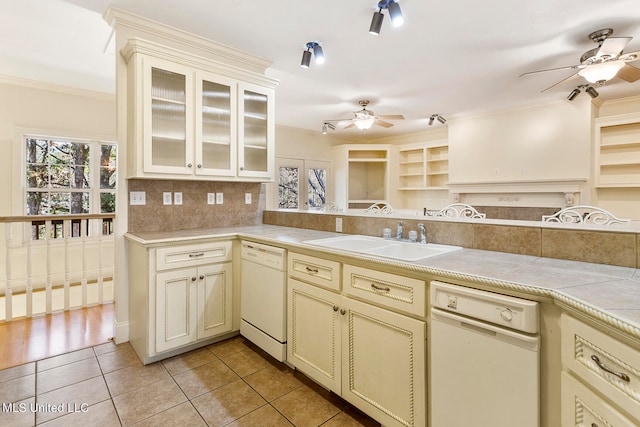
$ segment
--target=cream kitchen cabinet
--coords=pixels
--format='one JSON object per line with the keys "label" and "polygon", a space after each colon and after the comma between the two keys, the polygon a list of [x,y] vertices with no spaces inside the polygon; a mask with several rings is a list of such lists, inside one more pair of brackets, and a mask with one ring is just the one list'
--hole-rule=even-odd
{"label": "cream kitchen cabinet", "polygon": [[317,382],[341,396],[358,408],[386,426],[426,426],[426,322],[418,320],[290,277],[288,281],[288,362]]}
{"label": "cream kitchen cabinet", "polygon": [[640,425],[640,351],[587,324],[564,313],[561,319],[562,343],[562,410],[563,426],[635,426]]}
{"label": "cream kitchen cabinet", "polygon": [[220,241],[183,245],[167,245],[156,247],[147,247],[129,239],[129,264],[134,267],[129,269],[130,307],[129,318],[130,342],[143,363],[150,363],[230,336],[233,332],[233,308],[232,241]]}
{"label": "cream kitchen cabinet", "polygon": [[204,59],[191,57],[185,53],[177,55],[172,49],[137,39],[131,39],[121,52],[127,64],[128,80],[128,173],[130,178],[157,178],[219,180],[267,181],[273,178],[275,128],[274,122],[275,81],[262,76],[230,69]]}
{"label": "cream kitchen cabinet", "polygon": [[224,263],[194,268],[189,268],[159,273],[156,276],[156,352],[162,352],[186,345],[201,340],[223,334],[232,330],[232,294],[231,267],[230,263]]}

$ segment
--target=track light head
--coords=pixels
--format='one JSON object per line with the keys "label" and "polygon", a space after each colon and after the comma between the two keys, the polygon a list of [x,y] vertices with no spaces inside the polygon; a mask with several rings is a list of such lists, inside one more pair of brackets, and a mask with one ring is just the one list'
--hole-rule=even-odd
{"label": "track light head", "polygon": [[378,11],[374,12],[370,26],[369,31],[370,34],[375,35],[379,35],[384,18],[384,16],[381,11],[381,9]]}
{"label": "track light head", "polygon": [[446,123],[446,119],[439,114],[434,114],[429,117],[428,125],[431,126],[432,126],[435,120],[438,120],[441,124],[445,124]]}
{"label": "track light head", "polygon": [[315,57],[315,62],[319,65],[324,63],[325,61],[324,53],[322,48],[318,42],[307,42],[304,49],[301,63],[301,67],[305,68],[309,68],[311,60],[312,52]]}
{"label": "track light head", "polygon": [[589,94],[592,99],[598,97],[599,95],[599,94],[596,89],[591,86],[588,86],[585,90],[586,93]]}
{"label": "track light head", "polygon": [[388,8],[392,24],[395,28],[401,26],[404,22],[403,16],[400,8],[399,4],[392,0],[388,3]]}
{"label": "track light head", "polygon": [[382,10],[384,9],[388,9],[392,25],[395,27],[401,26],[404,22],[403,16],[399,4],[394,0],[380,0],[377,5],[378,11],[374,12],[368,33],[379,36],[384,17]]}
{"label": "track light head", "polygon": [[305,50],[303,53],[301,64],[301,67],[304,68],[309,68],[311,59],[311,55],[312,55],[310,50]]}
{"label": "track light head", "polygon": [[569,101],[573,101],[580,93],[581,92],[580,89],[576,88],[574,88],[567,97],[567,98]]}
{"label": "track light head", "polygon": [[327,134],[328,128],[326,121],[322,126],[322,134],[325,135]]}

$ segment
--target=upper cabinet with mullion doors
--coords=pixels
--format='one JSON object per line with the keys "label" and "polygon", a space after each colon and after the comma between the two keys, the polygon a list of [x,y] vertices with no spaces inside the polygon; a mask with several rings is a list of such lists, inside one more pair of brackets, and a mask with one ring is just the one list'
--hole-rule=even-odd
{"label": "upper cabinet with mullion doors", "polygon": [[176,50],[136,38],[130,39],[121,52],[127,64],[128,178],[156,178],[243,181],[268,181],[273,180],[275,132],[274,115],[276,81],[265,76]]}

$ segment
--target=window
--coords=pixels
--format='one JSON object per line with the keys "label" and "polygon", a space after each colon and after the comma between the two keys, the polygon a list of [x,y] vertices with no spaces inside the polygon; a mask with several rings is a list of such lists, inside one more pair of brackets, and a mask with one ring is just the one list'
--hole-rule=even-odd
{"label": "window", "polygon": [[[101,213],[114,213],[116,200],[116,179],[117,145],[95,141],[86,141],[43,137],[39,136],[25,136],[25,215],[59,215]],[[32,239],[44,239],[45,221],[32,221]],[[63,219],[52,221],[51,238],[62,238]],[[80,236],[81,220],[72,220],[71,235],[75,237]],[[103,219],[102,234],[110,234],[113,228],[111,219]]]}

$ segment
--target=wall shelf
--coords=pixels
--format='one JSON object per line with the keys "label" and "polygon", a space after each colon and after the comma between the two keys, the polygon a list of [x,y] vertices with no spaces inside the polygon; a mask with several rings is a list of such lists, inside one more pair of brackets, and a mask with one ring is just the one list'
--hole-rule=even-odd
{"label": "wall shelf", "polygon": [[636,113],[595,119],[595,170],[596,188],[619,188],[640,187],[640,114]]}
{"label": "wall shelf", "polygon": [[448,141],[439,140],[429,143],[412,144],[405,146],[401,146],[398,151],[399,159],[398,163],[399,169],[399,186],[398,190],[405,191],[440,190],[446,190],[448,178]]}

